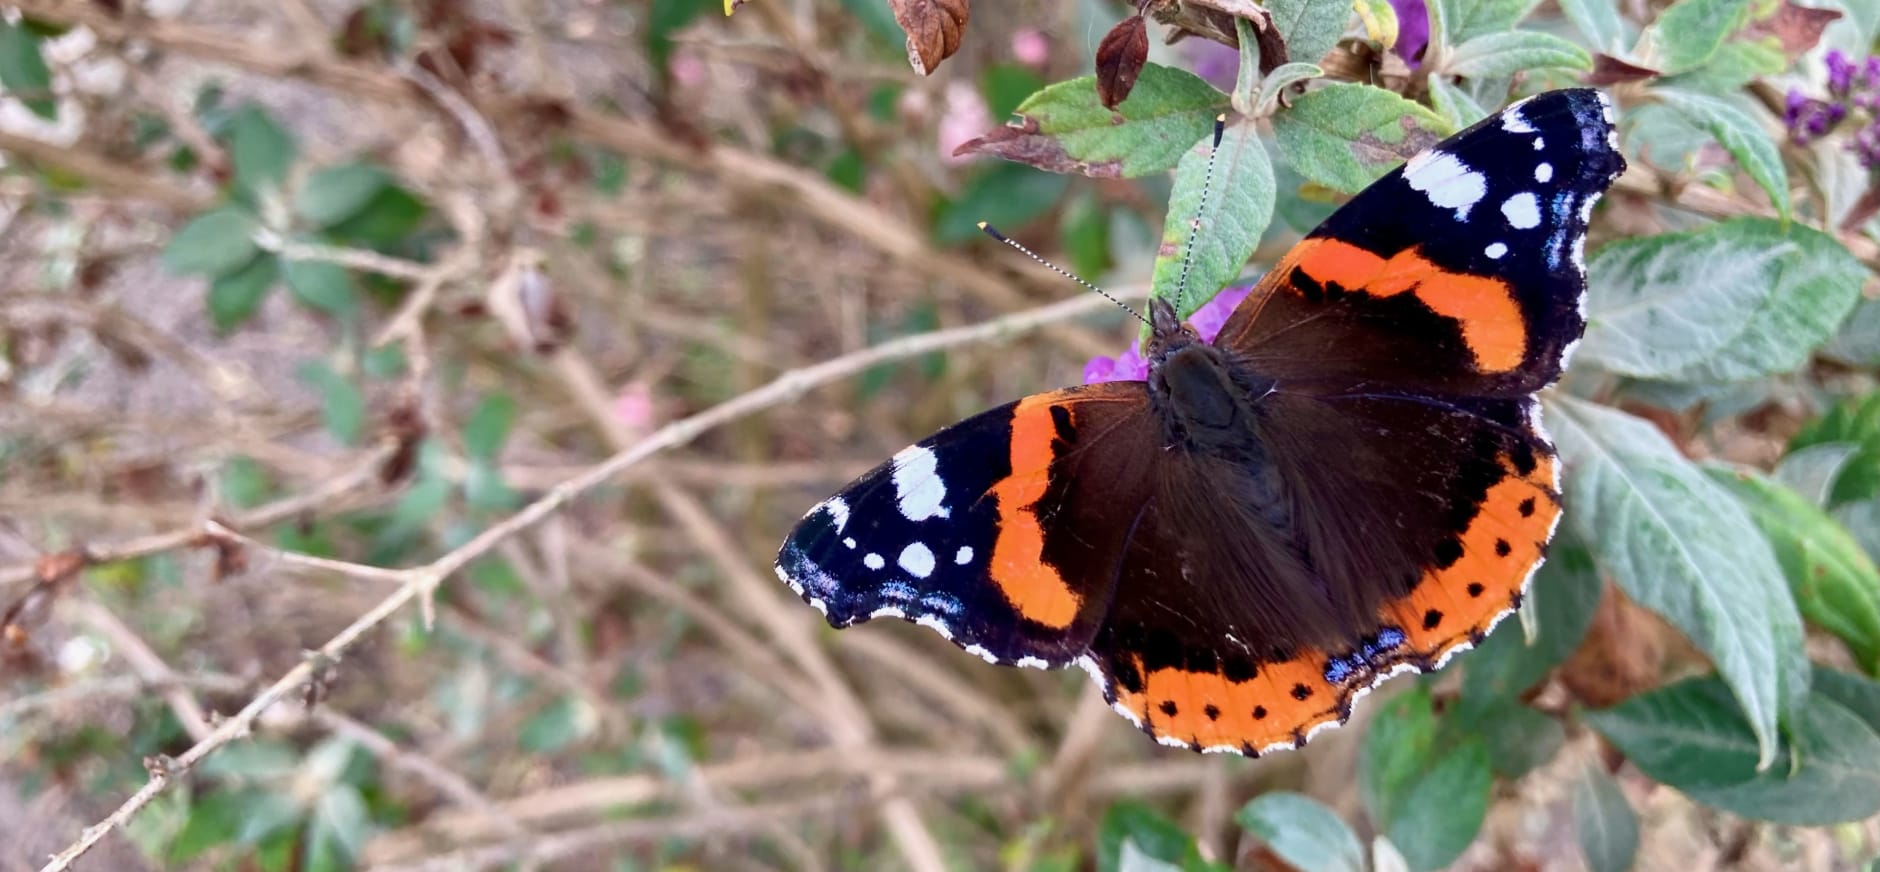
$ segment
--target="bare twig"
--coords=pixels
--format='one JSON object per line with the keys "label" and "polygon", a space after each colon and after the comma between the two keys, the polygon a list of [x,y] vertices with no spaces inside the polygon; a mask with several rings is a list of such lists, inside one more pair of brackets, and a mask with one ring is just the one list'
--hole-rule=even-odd
{"label": "bare twig", "polygon": [[[980,324],[905,337],[784,374],[765,385],[685,419],[668,424],[645,439],[555,487],[534,502],[427,565],[399,571],[400,587],[329,640],[317,653],[282,676],[211,733],[176,758],[157,761],[150,769],[150,780],[119,807],[42,867],[42,872],[63,871],[111,831],[125,824],[179,776],[225,745],[248,734],[255,720],[277,701],[289,695],[313,676],[316,661],[338,660],[360,638],[415,599],[428,601],[437,585],[518,532],[544,519],[587,491],[652,456],[688,442],[711,429],[789,401],[814,387],[847,378],[874,365],[965,344],[990,341],[1108,307],[1109,303],[1099,297],[1084,295]],[[171,549],[186,544],[194,533],[172,535]],[[386,570],[360,566],[361,575],[376,577]]]}

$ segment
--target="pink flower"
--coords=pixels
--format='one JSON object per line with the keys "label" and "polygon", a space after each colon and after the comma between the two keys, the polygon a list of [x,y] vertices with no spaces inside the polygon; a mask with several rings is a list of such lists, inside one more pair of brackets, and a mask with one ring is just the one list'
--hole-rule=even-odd
{"label": "pink flower", "polygon": [[1021,28],[1012,35],[1011,51],[1015,59],[1025,65],[1035,68],[1042,68],[1049,59],[1049,41],[1040,30],[1033,28]]}
{"label": "pink flower", "polygon": [[[1084,384],[1112,381],[1144,381],[1148,375],[1148,362],[1141,355],[1137,343],[1133,343],[1115,358],[1104,356],[1094,357],[1087,362],[1083,371]],[[1188,322],[1204,342],[1212,343],[1233,312],[1252,290],[1252,285],[1226,287],[1189,317]]]}
{"label": "pink flower", "polygon": [[994,124],[985,100],[973,86],[964,82],[956,81],[949,84],[945,92],[943,106],[937,133],[937,148],[942,162],[951,165],[959,165],[972,161],[973,155],[955,156],[954,151],[962,144],[985,134]]}

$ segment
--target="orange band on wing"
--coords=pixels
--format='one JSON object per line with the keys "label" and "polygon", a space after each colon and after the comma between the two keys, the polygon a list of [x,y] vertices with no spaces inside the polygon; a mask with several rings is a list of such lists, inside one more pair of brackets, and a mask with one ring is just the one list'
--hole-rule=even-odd
{"label": "orange band on wing", "polygon": [[1485,372],[1508,372],[1520,366],[1526,353],[1527,329],[1510,287],[1502,280],[1445,270],[1409,248],[1385,259],[1370,251],[1337,239],[1315,238],[1302,241],[1275,270],[1283,279],[1294,266],[1322,285],[1335,284],[1379,298],[1410,291],[1433,312],[1457,320],[1478,367]]}
{"label": "orange band on wing", "polygon": [[1516,606],[1521,588],[1541,556],[1561,509],[1553,492],[1556,458],[1543,456],[1529,475],[1521,476],[1507,463],[1507,477],[1490,488],[1480,510],[1461,535],[1462,556],[1447,568],[1430,570],[1408,597],[1385,606],[1383,619],[1404,629],[1409,648],[1433,658],[1488,631],[1492,622]]}
{"label": "orange band on wing", "polygon": [[1115,684],[1116,703],[1129,711],[1154,735],[1170,737],[1198,749],[1227,747],[1252,755],[1274,746],[1291,746],[1316,727],[1340,720],[1345,710],[1341,693],[1327,684],[1324,676],[1325,656],[1314,652],[1286,662],[1261,664],[1252,678],[1236,682],[1219,673],[1168,668],[1145,672],[1143,690],[1135,693]]}
{"label": "orange band on wing", "polygon": [[1020,402],[1014,409],[1011,425],[1011,476],[990,489],[1000,509],[1001,524],[989,568],[991,577],[1021,616],[1055,630],[1070,626],[1076,616],[1082,600],[1043,556],[1043,529],[1033,509],[1049,487],[1048,471],[1054,457],[1053,442],[1057,435],[1047,398],[1031,398]]}

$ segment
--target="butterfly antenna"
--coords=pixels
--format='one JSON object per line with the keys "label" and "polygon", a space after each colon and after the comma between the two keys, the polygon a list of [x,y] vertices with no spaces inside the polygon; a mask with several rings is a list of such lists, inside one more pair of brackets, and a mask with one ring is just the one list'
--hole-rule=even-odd
{"label": "butterfly antenna", "polygon": [[1022,244],[1009,238],[988,223],[981,221],[977,226],[990,237],[1023,253],[1038,263],[1063,276],[1103,296],[1145,324],[1151,323],[1134,309],[1098,286],[1073,274],[1040,256]]}
{"label": "butterfly antenna", "polygon": [[1221,114],[1216,116],[1213,134],[1212,146],[1204,172],[1203,185],[1195,216],[1191,221],[1190,232],[1185,244],[1182,262],[1182,269],[1179,277],[1175,299],[1185,299],[1185,288],[1192,262],[1192,255],[1195,238],[1198,234],[1207,204],[1211,179],[1219,149],[1224,136],[1226,114]]}

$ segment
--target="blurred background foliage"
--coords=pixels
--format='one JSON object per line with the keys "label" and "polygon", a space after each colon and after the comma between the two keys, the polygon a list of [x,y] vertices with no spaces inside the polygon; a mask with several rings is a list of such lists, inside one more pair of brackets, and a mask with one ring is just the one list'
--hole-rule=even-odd
{"label": "blurred background foliage", "polygon": [[[711,0],[25,0],[0,6],[0,865],[32,869],[204,741],[211,751],[82,862],[120,869],[1009,869],[1013,870],[1864,869],[1880,849],[1880,398],[1878,6],[1858,0],[1365,0],[984,2],[960,0],[749,0],[732,16]],[[1587,342],[1547,412],[1568,467],[1569,516],[1522,614],[1440,674],[1392,682],[1306,750],[1250,761],[1162,750],[1113,716],[1082,675],[991,669],[922,629],[898,624],[831,633],[763,565],[802,509],[916,437],[1000,401],[1076,381],[1088,360],[1125,353],[1136,329],[1111,308],[949,349],[874,360],[580,491],[538,523],[475,539],[605,458],[789,372],[910,334],[988,323],[1078,291],[977,233],[981,219],[1119,293],[1168,292],[1168,251],[1186,249],[1203,133],[1221,110],[1266,171],[1225,182],[1220,205],[1265,232],[1196,240],[1199,297],[1270,262],[1350,193],[1424,145],[1527,93],[1580,82],[1615,94],[1629,171],[1595,220]],[[337,657],[315,652],[435,561],[468,544],[476,555],[419,607],[396,611]],[[997,147],[1013,113],[1035,120],[1066,161]],[[284,675],[292,690],[225,745],[214,730]],[[1149,15],[1144,56],[1098,57],[1105,33]]]}

